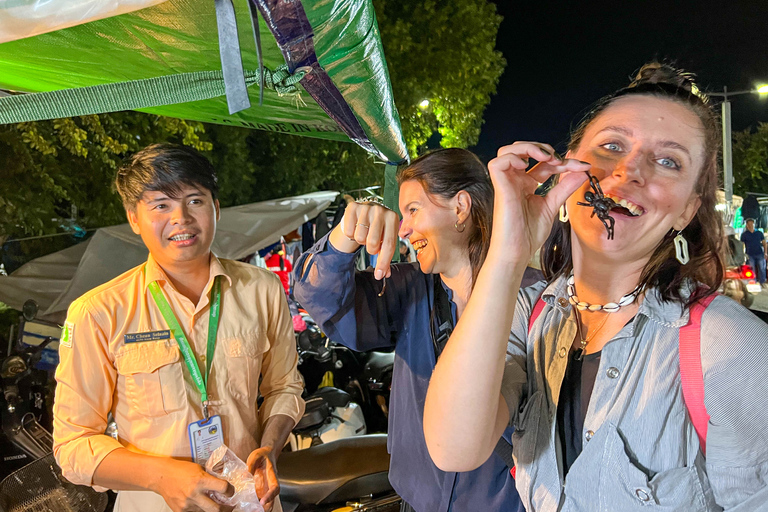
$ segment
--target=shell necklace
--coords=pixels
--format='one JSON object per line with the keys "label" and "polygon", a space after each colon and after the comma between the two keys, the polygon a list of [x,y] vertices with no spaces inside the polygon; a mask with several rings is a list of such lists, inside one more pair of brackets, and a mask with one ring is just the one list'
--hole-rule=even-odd
{"label": "shell necklace", "polygon": [[567,291],[569,298],[569,302],[581,311],[589,311],[594,312],[599,311],[603,311],[607,313],[614,313],[619,311],[621,307],[629,305],[633,303],[641,291],[640,287],[625,295],[617,302],[610,302],[604,305],[596,304],[593,305],[579,300],[575,293],[574,278],[572,271],[567,280]]}

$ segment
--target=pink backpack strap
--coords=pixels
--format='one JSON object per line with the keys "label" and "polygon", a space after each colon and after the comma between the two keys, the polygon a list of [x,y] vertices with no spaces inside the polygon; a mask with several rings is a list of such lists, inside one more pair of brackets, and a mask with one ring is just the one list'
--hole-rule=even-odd
{"label": "pink backpack strap", "polygon": [[704,387],[703,372],[701,360],[701,321],[703,313],[716,296],[712,295],[698,302],[691,307],[689,314],[689,323],[681,328],[679,332],[679,358],[683,397],[691,420],[699,438],[702,452],[706,455],[706,443],[708,423],[710,416],[706,409],[704,401]]}
{"label": "pink backpack strap", "polygon": [[534,323],[539,316],[546,305],[546,303],[540,296],[535,305],[528,323],[528,332],[529,334]]}

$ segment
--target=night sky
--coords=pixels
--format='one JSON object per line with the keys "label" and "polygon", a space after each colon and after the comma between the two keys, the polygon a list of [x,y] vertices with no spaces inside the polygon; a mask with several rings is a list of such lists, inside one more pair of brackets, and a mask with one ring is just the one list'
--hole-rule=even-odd
{"label": "night sky", "polygon": [[[532,140],[550,143],[560,150],[565,149],[571,125],[576,123],[597,99],[628,84],[629,78],[642,64],[655,58],[675,61],[678,66],[697,74],[700,89],[711,91],[755,89],[756,85],[768,83],[768,0],[632,1],[599,1],[565,2],[496,0],[498,11],[504,17],[497,39],[497,47],[507,59],[507,65],[497,90],[484,115],[485,120],[478,145],[474,149],[484,161],[493,157],[500,146],[519,140]],[[745,129],[761,121],[768,122],[768,98],[754,94],[732,98],[732,123],[734,131]]]}

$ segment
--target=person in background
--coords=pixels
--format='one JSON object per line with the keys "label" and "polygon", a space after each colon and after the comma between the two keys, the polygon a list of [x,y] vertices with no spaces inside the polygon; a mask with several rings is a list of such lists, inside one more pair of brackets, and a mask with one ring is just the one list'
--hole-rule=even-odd
{"label": "person in background", "polygon": [[[208,494],[227,491],[228,483],[206,473],[201,465],[210,450],[224,443],[250,466],[263,507],[280,511],[275,463],[289,433],[304,411],[302,378],[297,370],[297,354],[286,302],[279,279],[269,271],[243,263],[218,258],[210,251],[219,217],[216,173],[207,159],[189,147],[157,143],[128,158],[115,180],[131,227],[150,250],[147,262],[86,293],[71,304],[61,339],[54,409],[54,454],[64,476],[73,483],[118,491],[115,512],[224,511]],[[117,423],[118,440],[104,434],[110,412]],[[260,394],[264,399],[261,407],[256,405]]]}
{"label": "person in background", "polygon": [[272,250],[269,256],[265,260],[267,267],[267,269],[273,272],[279,277],[286,294],[286,295],[290,295],[290,275],[293,268],[289,259],[285,257],[284,251],[284,247],[282,244],[278,244]]}
{"label": "person in background", "polygon": [[745,251],[748,262],[755,270],[757,281],[761,284],[763,288],[766,288],[766,261],[768,258],[768,247],[763,232],[755,229],[755,220],[749,217],[746,221],[746,229],[741,235],[741,240],[745,245]]}
{"label": "person in background", "polygon": [[[295,295],[330,339],[359,351],[393,347],[395,354],[389,413],[388,448],[391,455],[389,478],[394,490],[404,499],[402,511],[431,512],[522,511],[507,461],[497,454],[489,454],[479,466],[468,472],[440,471],[430,459],[422,432],[423,405],[430,376],[448,337],[450,326],[462,315],[490,241],[493,192],[487,169],[473,153],[461,149],[442,149],[423,156],[398,173],[400,211],[404,212],[402,223],[396,213],[377,203],[362,201],[348,204],[341,222],[295,263]],[[398,248],[398,228],[400,237],[409,240],[415,249],[418,263],[390,263]],[[355,257],[364,245],[369,254],[378,255],[375,269],[355,271]],[[498,441],[508,447],[511,430],[499,435]]]}
{"label": "person in background", "polygon": [[[644,66],[630,85],[601,100],[573,133],[567,156],[585,162],[605,195],[621,205],[608,211],[614,220],[612,236],[591,206],[581,206],[601,192],[582,170],[563,166],[547,144],[520,142],[501,148],[489,167],[495,190],[494,227],[490,247],[469,301],[432,376],[426,400],[424,424],[426,442],[436,465],[446,471],[470,471],[483,463],[508,425],[517,427],[512,440],[520,495],[527,512],[664,511],[697,512],[765,510],[768,496],[768,401],[764,388],[768,375],[768,325],[733,300],[715,294],[724,276],[722,220],[715,209],[721,134],[714,111],[688,75],[668,65],[654,63]],[[525,265],[541,244],[542,267],[549,282],[518,290]],[[537,186],[556,174],[560,181],[544,196],[536,195]],[[684,382],[681,367],[694,373]],[[528,171],[530,159],[540,162]]]}

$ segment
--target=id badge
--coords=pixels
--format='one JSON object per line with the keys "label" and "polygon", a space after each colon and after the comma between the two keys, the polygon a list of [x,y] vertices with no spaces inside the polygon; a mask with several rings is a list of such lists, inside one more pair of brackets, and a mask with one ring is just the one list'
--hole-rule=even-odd
{"label": "id badge", "polygon": [[188,428],[191,452],[193,461],[203,466],[216,448],[224,444],[222,425],[220,415],[215,415],[206,420],[205,419],[189,424]]}

